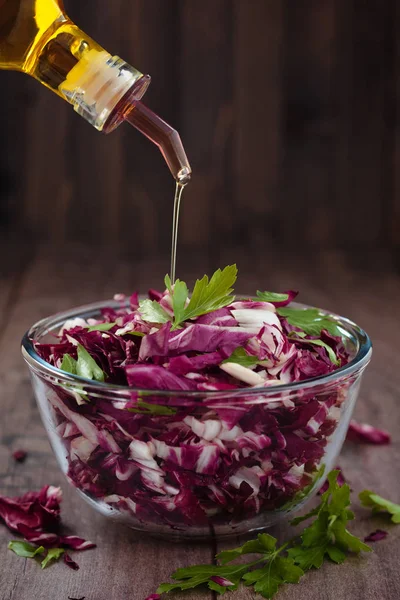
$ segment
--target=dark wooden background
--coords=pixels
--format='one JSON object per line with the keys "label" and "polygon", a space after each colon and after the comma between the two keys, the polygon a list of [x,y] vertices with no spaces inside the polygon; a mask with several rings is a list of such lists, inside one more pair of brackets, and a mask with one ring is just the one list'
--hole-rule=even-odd
{"label": "dark wooden background", "polygon": [[[397,106],[400,93],[400,6],[396,0],[179,0],[65,0],[70,17],[112,53],[116,53],[154,78],[146,98],[149,105],[180,130],[195,174],[184,201],[180,245],[186,252],[207,252],[216,263],[229,246],[235,261],[243,248],[248,256],[260,261],[260,250],[274,248],[344,249],[348,252],[385,250],[396,256],[400,246],[400,133]],[[35,240],[47,239],[58,245],[71,241],[117,247],[136,256],[168,256],[172,210],[173,182],[156,148],[126,124],[109,136],[101,136],[74,113],[69,106],[25,75],[0,72],[0,235]]]}

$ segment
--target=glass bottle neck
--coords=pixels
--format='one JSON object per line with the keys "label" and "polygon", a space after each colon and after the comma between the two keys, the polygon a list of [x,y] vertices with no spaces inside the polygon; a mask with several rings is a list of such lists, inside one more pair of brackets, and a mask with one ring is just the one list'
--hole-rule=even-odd
{"label": "glass bottle neck", "polygon": [[140,101],[150,82],[150,77],[143,74],[116,56],[112,56],[70,21],[63,18],[49,30],[42,40],[41,47],[31,58],[32,63],[26,70],[44,85],[51,89],[72,105],[75,111],[101,132],[114,109],[129,90],[135,90],[134,99]]}
{"label": "glass bottle neck", "polygon": [[105,51],[88,50],[71,70],[63,83],[59,85],[58,89],[63,98],[73,105],[75,111],[83,117],[98,130],[102,131],[110,116],[116,107],[129,91],[132,91],[131,101],[137,101],[141,99],[150,83],[150,76],[144,75],[117,56],[112,56]]}

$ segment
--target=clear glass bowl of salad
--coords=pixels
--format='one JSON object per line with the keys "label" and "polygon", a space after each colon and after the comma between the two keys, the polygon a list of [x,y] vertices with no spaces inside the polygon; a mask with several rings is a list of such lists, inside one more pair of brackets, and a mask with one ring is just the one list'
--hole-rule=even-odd
{"label": "clear glass bowl of salad", "polygon": [[23,338],[22,353],[28,365],[40,413],[61,470],[80,495],[102,514],[125,523],[134,529],[174,539],[220,537],[261,531],[299,510],[321,488],[341,449],[354,408],[363,372],[371,357],[371,344],[366,332],[347,319],[292,302],[294,294],[259,293],[259,297],[238,300],[226,295],[207,312],[193,317],[188,297],[179,305],[173,294],[180,290],[169,285],[163,294],[151,290],[147,300],[118,296],[116,300],[79,307],[35,323]]}

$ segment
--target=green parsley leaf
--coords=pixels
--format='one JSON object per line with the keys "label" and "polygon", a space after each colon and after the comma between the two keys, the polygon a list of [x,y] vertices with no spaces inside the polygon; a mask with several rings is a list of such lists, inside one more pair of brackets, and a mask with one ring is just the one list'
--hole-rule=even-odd
{"label": "green parsley leaf", "polygon": [[186,319],[185,315],[185,311],[189,292],[186,283],[181,281],[178,279],[175,283],[173,289],[172,296],[172,302],[174,313],[174,329],[182,322]]}
{"label": "green parsley leaf", "polygon": [[163,324],[171,320],[171,318],[158,302],[154,300],[147,299],[140,302],[139,311],[141,315],[143,320],[152,323],[158,323]]}
{"label": "green parsley leaf", "polygon": [[254,586],[254,591],[260,594],[265,598],[269,599],[274,597],[280,586],[286,583],[297,583],[304,573],[302,569],[294,564],[294,562],[291,558],[277,556],[271,559],[263,568],[254,570],[246,573],[243,577],[245,584]]}
{"label": "green parsley leaf", "polygon": [[[62,362],[60,366],[60,369],[73,375],[77,375],[77,361],[72,357],[68,354],[64,354]],[[75,393],[75,399],[78,405],[85,404],[88,400],[87,394],[83,390],[80,386],[70,386],[69,383],[61,386],[69,392],[72,388]]]}
{"label": "green parsley leaf", "polygon": [[41,565],[42,569],[46,568],[47,565],[53,560],[55,561],[60,559],[60,558],[65,551],[63,548],[50,548],[46,556],[41,563]]}
{"label": "green parsley leaf", "polygon": [[16,554],[21,557],[28,558],[33,558],[38,555],[45,553],[45,548],[42,546],[37,547],[30,544],[26,542],[15,540],[8,543],[8,548]]}
{"label": "green parsley leaf", "polygon": [[224,360],[222,364],[227,363],[235,363],[241,365],[245,367],[252,367],[258,365],[259,359],[255,356],[249,355],[243,347],[237,347],[233,352],[228,358]]}
{"label": "green parsley leaf", "polygon": [[393,523],[400,524],[400,505],[392,502],[380,496],[369,490],[365,490],[359,494],[359,498],[363,506],[370,507],[372,508],[374,514],[380,512],[385,511],[392,515],[391,519]]}
{"label": "green parsley leaf", "polygon": [[240,547],[230,550],[221,552],[215,557],[223,564],[230,562],[243,555],[251,553],[257,553],[266,554],[275,552],[277,539],[268,534],[263,533],[258,535],[256,539],[248,541]]}
{"label": "green parsley leaf", "polygon": [[176,328],[183,322],[226,306],[235,300],[231,294],[233,290],[232,286],[235,282],[237,277],[237,268],[235,264],[224,268],[223,270],[219,269],[213,274],[210,280],[206,274],[201,280],[196,281],[190,300],[187,306],[188,293],[188,289],[185,283],[177,280],[172,288],[170,278],[166,275],[165,282],[172,296],[174,313],[174,328]]}
{"label": "green parsley leaf", "polygon": [[248,570],[248,564],[243,565],[228,565],[224,566],[216,565],[198,565],[186,568],[179,569],[172,574],[172,579],[176,580],[176,583],[164,583],[159,586],[157,593],[159,594],[176,590],[188,590],[203,585],[207,585],[211,589],[218,591],[212,581],[212,587],[210,587],[211,577],[220,577],[228,579],[233,585],[225,589],[229,590],[233,590],[237,589],[239,582]]}
{"label": "green parsley leaf", "polygon": [[257,296],[261,301],[273,303],[276,302],[285,302],[289,299],[289,295],[285,293],[263,292],[262,292],[258,290],[257,292]]}
{"label": "green parsley leaf", "polygon": [[164,279],[165,286],[168,291],[172,297],[173,292],[172,285],[172,283],[169,275],[167,274]]}
{"label": "green parsley leaf", "polygon": [[177,413],[176,409],[171,407],[166,406],[147,403],[141,400],[139,400],[136,407],[131,407],[127,409],[129,413],[130,412],[139,414],[160,415],[172,415]]}
{"label": "green parsley leaf", "polygon": [[77,348],[78,359],[76,363],[76,374],[79,376],[101,382],[105,381],[105,374],[95,361],[83,346],[79,344]]}
{"label": "green parsley leaf", "polygon": [[138,337],[144,337],[145,335],[145,333],[138,331],[130,331],[126,333],[128,334],[126,335],[132,335]]}
{"label": "green parsley leaf", "polygon": [[341,337],[341,333],[334,319],[328,315],[323,314],[316,308],[298,309],[287,307],[277,308],[278,315],[286,318],[289,324],[293,326],[298,327],[303,330],[306,334],[314,336],[320,336],[322,330],[327,330],[332,335]]}
{"label": "green parsley leaf", "polygon": [[72,357],[68,354],[64,354],[62,362],[60,366],[60,369],[68,373],[75,375],[77,374],[77,361]]}
{"label": "green parsley leaf", "polygon": [[316,340],[306,339],[301,335],[298,339],[295,332],[291,332],[294,334],[289,337],[297,342],[301,342],[307,344],[315,345],[321,347],[323,347],[326,351],[330,360],[334,365],[339,366],[341,362],[337,358],[335,353],[331,346],[325,342],[321,340]]}
{"label": "green parsley leaf", "polygon": [[106,332],[112,329],[116,324],[115,322],[111,323],[102,323],[95,325],[91,326],[88,328],[88,332],[98,331],[101,332]]}
{"label": "green parsley leaf", "polygon": [[293,520],[291,524],[296,524],[313,516],[317,516],[310,526],[305,529],[301,536],[301,544],[294,545],[288,552],[289,557],[305,571],[313,567],[318,569],[327,557],[336,562],[343,562],[349,552],[359,553],[361,551],[371,551],[370,547],[363,543],[360,539],[349,532],[346,527],[348,521],[354,518],[353,513],[347,509],[350,504],[350,489],[348,485],[339,486],[337,479],[339,471],[332,471],[328,476],[329,488],[321,495],[321,504],[303,517]]}

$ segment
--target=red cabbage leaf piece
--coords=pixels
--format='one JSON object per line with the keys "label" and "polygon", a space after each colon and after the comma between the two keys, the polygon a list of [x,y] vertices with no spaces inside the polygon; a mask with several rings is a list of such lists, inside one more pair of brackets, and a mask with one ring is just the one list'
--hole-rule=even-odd
{"label": "red cabbage leaf piece", "polygon": [[20,449],[13,452],[13,457],[16,462],[20,462],[20,463],[24,462],[27,456],[27,452],[21,449]]}
{"label": "red cabbage leaf piece", "polygon": [[168,371],[168,370],[161,366],[146,364],[135,364],[124,367],[129,385],[140,389],[169,390],[187,390],[196,389],[190,380],[186,379]]}
{"label": "red cabbage leaf piece", "polygon": [[184,355],[170,358],[168,370],[177,375],[185,375],[190,372],[198,372],[212,366],[216,366],[222,363],[222,361],[226,358],[224,354],[220,352],[210,352],[212,353],[201,354],[191,357]]}
{"label": "red cabbage leaf piece", "polygon": [[73,560],[69,554],[65,553],[64,556],[64,561],[67,566],[74,570],[79,570],[79,565]]}
{"label": "red cabbage leaf piece", "polygon": [[65,547],[68,547],[76,551],[82,551],[95,548],[96,544],[79,537],[70,535],[72,536],[60,536],[60,544]]}
{"label": "red cabbage leaf piece", "polygon": [[388,536],[388,532],[384,530],[378,529],[377,530],[371,533],[364,538],[365,543],[366,542],[375,542],[380,541],[384,539]]}
{"label": "red cabbage leaf piece", "polygon": [[18,498],[9,498],[4,496],[0,496],[0,516],[10,530],[18,532],[21,525],[33,529],[44,531],[58,528],[60,523],[60,504],[62,497],[61,489],[51,486],[45,486],[40,492],[30,492]]}
{"label": "red cabbage leaf piece", "polygon": [[353,442],[366,443],[378,445],[382,445],[391,443],[391,436],[387,431],[376,428],[368,424],[360,423],[353,420],[350,423],[346,439]]}
{"label": "red cabbage leaf piece", "polygon": [[223,327],[211,325],[196,324],[190,325],[183,329],[171,331],[171,323],[166,323],[160,330],[153,334],[150,334],[144,337],[140,348],[139,359],[143,361],[156,356],[172,356],[180,354],[185,354],[189,352],[214,352],[218,350],[223,350],[229,356],[235,348],[244,344],[254,334],[240,327]]}

